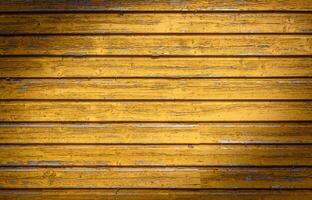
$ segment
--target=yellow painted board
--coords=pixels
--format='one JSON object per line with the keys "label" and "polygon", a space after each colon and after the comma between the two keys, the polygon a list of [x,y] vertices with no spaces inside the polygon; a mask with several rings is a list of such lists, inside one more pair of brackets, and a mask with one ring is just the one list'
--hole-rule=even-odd
{"label": "yellow painted board", "polygon": [[308,56],[312,55],[312,35],[174,35],[117,35],[69,36],[51,35],[49,36],[0,36],[0,55],[65,55],[69,56],[98,55],[127,55],[166,56],[293,56]]}
{"label": "yellow painted board", "polygon": [[293,100],[312,100],[312,79],[13,79],[9,80],[5,79],[0,79],[0,99],[69,99],[118,100],[177,100],[246,100],[250,99],[255,100],[282,100],[286,99]]}
{"label": "yellow painted board", "polygon": [[191,123],[62,123],[0,123],[0,143],[3,144],[93,144],[265,144],[289,144],[287,143],[296,144],[312,143],[312,123],[196,123]]}
{"label": "yellow painted board", "polygon": [[0,165],[3,166],[312,166],[312,145],[29,145],[25,146],[21,145],[4,145],[0,147]]}
{"label": "yellow painted board", "polygon": [[212,58],[208,57],[194,58],[187,57],[181,58],[172,58],[168,57],[164,58],[136,57],[68,57],[0,57],[0,78],[15,77],[21,78],[26,77],[86,77],[176,77],[312,77],[312,58],[306,57],[279,58],[265,57],[252,58],[248,57],[240,58]]}
{"label": "yellow painted board", "polygon": [[36,121],[104,121],[157,121],[161,122],[168,121],[237,121],[312,121],[312,101],[293,102],[279,101],[186,101],[95,101],[88,101],[84,102],[68,101],[63,102],[59,101],[0,101],[0,120],[4,122],[21,121],[27,122]]}
{"label": "yellow painted board", "polygon": [[37,188],[96,188],[177,188],[210,189],[250,189],[254,188],[261,189],[307,189],[312,187],[311,175],[312,173],[312,168],[298,168],[294,167],[288,168],[258,168],[224,167],[218,168],[214,167],[204,168],[188,168],[184,167],[176,168],[163,167],[141,168],[121,168],[119,167],[107,168],[29,168],[15,167],[5,168],[0,168],[0,183],[3,189],[7,189],[12,188],[16,189]]}
{"label": "yellow painted board", "polygon": [[0,15],[0,34],[73,34],[86,33],[90,34],[123,33],[127,34],[132,33],[312,33],[312,14],[304,13],[300,14],[288,13],[195,13],[125,13],[121,14],[115,13],[94,13],[48,14],[10,14]]}

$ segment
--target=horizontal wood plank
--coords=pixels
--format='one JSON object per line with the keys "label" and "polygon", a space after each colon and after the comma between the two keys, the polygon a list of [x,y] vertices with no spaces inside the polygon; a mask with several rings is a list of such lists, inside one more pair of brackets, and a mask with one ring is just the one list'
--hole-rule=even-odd
{"label": "horizontal wood plank", "polygon": [[146,57],[142,58],[138,57],[95,57],[83,57],[81,58],[69,57],[0,57],[0,78],[17,77],[21,78],[26,77],[94,77],[312,77],[312,58],[306,57],[300,58],[248,58],[191,58],[187,57],[183,58],[152,58]]}
{"label": "horizontal wood plank", "polygon": [[293,144],[312,143],[312,123],[103,123],[105,124],[97,123],[30,123],[0,123],[0,144],[7,144],[78,144],[171,144],[264,144],[274,144],[281,143],[286,144],[288,143]]}
{"label": "horizontal wood plank", "polygon": [[139,101],[101,102],[97,101],[85,102],[61,102],[57,101],[53,102],[41,101],[2,101],[0,104],[0,120],[4,122],[15,121],[27,122],[36,121],[160,121],[238,121],[308,121],[312,120],[312,101],[296,102],[239,102],[197,101],[193,102],[177,101],[168,101],[164,102],[152,101],[145,102]]}
{"label": "horizontal wood plank", "polygon": [[299,166],[312,166],[312,145],[248,145],[244,146],[238,145],[30,145],[4,145],[0,147],[0,165],[3,166]]}
{"label": "horizontal wood plank", "polygon": [[312,187],[311,168],[298,168],[294,167],[290,168],[223,168],[170,168],[166,167],[156,168],[121,168],[116,168],[0,168],[0,184],[2,189],[9,188],[102,188],[182,188],[207,189],[211,188],[218,189],[240,189],[244,188],[271,189],[284,189],[289,188],[294,189],[299,188],[304,189],[308,189]]}
{"label": "horizontal wood plank", "polygon": [[0,79],[0,99],[69,99],[118,100],[118,99],[129,100],[137,99],[144,100],[177,100],[245,100],[243,99],[280,100],[286,99],[293,100],[312,100],[312,79],[14,79],[8,80],[4,79]]}
{"label": "horizontal wood plank", "polygon": [[0,36],[0,55],[71,55],[75,56],[92,55],[137,55],[160,56],[256,56],[287,56],[296,55],[307,56],[312,55],[312,35],[191,35],[132,35],[127,35],[85,36],[57,36]]}
{"label": "horizontal wood plank", "polygon": [[113,13],[99,14],[95,13],[89,14],[80,13],[78,14],[24,14],[0,15],[0,34],[73,34],[86,33],[90,34],[123,33],[129,34],[130,33],[312,33],[312,14],[264,13],[205,13],[207,14],[199,13],[195,14],[185,13],[133,13],[117,14]]}
{"label": "horizontal wood plank", "polygon": [[258,200],[277,200],[281,199],[288,200],[310,200],[312,195],[312,190],[237,190],[233,191],[229,190],[203,190],[177,189],[173,190],[157,189],[101,189],[94,190],[90,189],[74,189],[65,190],[63,189],[59,190],[51,189],[47,190],[43,189],[39,190],[33,189],[29,190],[18,189],[20,190],[0,190],[0,199],[29,200],[40,200],[44,199],[51,200],[66,200],[70,199],[79,200],[134,200],[132,199],[141,200],[157,200],[162,199],[175,200],[179,199],[188,200],[194,200],[194,198],[201,200],[207,200],[212,198],[215,200],[251,200],[249,199]]}
{"label": "horizontal wood plank", "polygon": [[9,0],[0,2],[0,12],[18,12],[55,11],[308,11],[312,10],[312,3],[308,0],[246,0],[242,1],[228,0],[226,1],[212,0],[207,1],[203,0],[194,0],[184,1],[178,0],[174,1],[166,0],[149,1],[135,0],[113,0],[115,1],[107,0],[78,0],[71,2],[64,0],[55,1],[45,0]]}

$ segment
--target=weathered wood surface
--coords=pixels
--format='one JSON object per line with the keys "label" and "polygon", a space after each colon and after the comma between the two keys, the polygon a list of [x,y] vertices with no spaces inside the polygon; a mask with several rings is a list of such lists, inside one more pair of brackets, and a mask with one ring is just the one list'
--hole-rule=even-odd
{"label": "weathered wood surface", "polygon": [[0,146],[0,165],[5,166],[312,166],[312,145],[247,145],[243,146],[239,145],[43,145],[33,145],[29,146],[17,145]]}
{"label": "weathered wood surface", "polygon": [[188,57],[178,58],[165,57],[167,58],[131,57],[76,57],[0,57],[0,77],[4,78],[11,77],[16,77],[20,78],[27,77],[87,77],[91,78],[108,77],[189,77],[193,78],[202,77],[283,77],[312,77],[312,58],[308,57],[276,58],[266,57],[222,58],[192,58]]}
{"label": "weathered wood surface", "polygon": [[161,122],[168,121],[172,121],[176,122],[183,121],[213,121],[215,122],[222,121],[312,121],[312,101],[293,102],[276,101],[235,101],[231,102],[217,101],[145,101],[105,101],[92,101],[82,102],[70,101],[66,102],[54,101],[0,101],[0,120],[4,122],[17,121],[25,122],[38,121],[96,121],[157,121]]}
{"label": "weathered wood surface", "polygon": [[114,1],[102,0],[51,1],[45,0],[9,0],[0,2],[0,184],[0,199],[30,200],[49,199],[150,199],[207,199],[278,200],[311,199],[312,195],[312,97],[312,22],[312,0],[227,0],[223,1],[183,0],[118,0]]}
{"label": "weathered wood surface", "polygon": [[168,188],[219,189],[241,189],[245,188],[270,189],[307,189],[312,187],[312,168],[257,168],[225,167],[217,168],[213,167],[189,168],[184,167],[174,168],[170,167],[130,168],[121,168],[117,167],[111,168],[20,168],[0,168],[0,186],[7,188],[73,188]]}
{"label": "weathered wood surface", "polygon": [[250,99],[271,100],[308,100],[312,99],[312,79],[14,79],[8,80],[4,79],[0,79],[0,99],[73,99],[116,100],[120,99],[125,100],[137,99],[144,100],[210,100],[246,100]]}
{"label": "weathered wood surface", "polygon": [[281,198],[285,200],[309,200],[312,194],[312,190],[238,190],[233,191],[229,190],[205,190],[201,189],[191,190],[190,189],[186,190],[177,189],[173,190],[155,189],[95,189],[97,190],[89,189],[78,189],[62,190],[48,189],[34,190],[24,189],[14,190],[0,190],[0,199],[7,200],[7,199],[22,200],[40,200],[44,199],[55,200],[104,200],[158,200],[160,199],[177,200],[181,199],[186,200],[207,200],[211,199],[216,200],[251,200],[249,199],[258,200],[280,200]]}
{"label": "weathered wood surface", "polygon": [[195,123],[190,123],[0,123],[0,143],[3,144],[297,144],[312,144],[312,123]]}
{"label": "weathered wood surface", "polygon": [[105,13],[79,14],[75,13],[71,14],[24,14],[0,15],[0,34],[82,34],[80,33],[89,34],[124,33],[124,34],[137,33],[312,33],[312,14],[272,13],[199,13],[130,13],[115,14],[117,13]]}
{"label": "weathered wood surface", "polygon": [[48,36],[0,36],[0,55],[72,55],[76,56],[91,55],[125,55],[172,56],[295,56],[308,56],[312,55],[312,35],[174,35],[126,35],[84,36],[58,36]]}
{"label": "weathered wood surface", "polygon": [[22,12],[51,11],[308,11],[312,10],[312,4],[310,0],[246,0],[242,1],[228,0],[224,1],[214,0],[190,0],[186,1],[178,0],[159,0],[155,1],[141,0],[81,0],[72,1],[60,0],[9,0],[0,2],[0,12]]}

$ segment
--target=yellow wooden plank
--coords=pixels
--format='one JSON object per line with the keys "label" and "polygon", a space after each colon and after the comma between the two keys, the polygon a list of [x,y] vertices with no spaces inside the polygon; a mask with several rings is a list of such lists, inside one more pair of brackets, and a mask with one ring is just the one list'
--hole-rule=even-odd
{"label": "yellow wooden plank", "polygon": [[0,147],[0,165],[5,166],[297,166],[312,166],[312,145],[213,145],[26,145],[4,145]]}
{"label": "yellow wooden plank", "polygon": [[298,188],[307,189],[312,187],[311,175],[312,173],[312,168],[244,168],[237,167],[227,168],[171,168],[166,167],[156,168],[125,168],[116,167],[112,168],[0,168],[0,182],[2,189],[9,188],[89,188],[188,188],[201,189],[199,188],[226,189],[254,188],[261,189],[284,189],[289,188],[294,189]]}
{"label": "yellow wooden plank", "polygon": [[95,35],[93,36],[13,36],[9,37],[5,36],[0,36],[0,55],[80,55],[140,55],[159,56],[163,55],[168,56],[180,56],[185,55],[196,56],[230,56],[239,55],[252,56],[305,55],[312,55],[312,35],[174,35],[109,35],[103,36]]}
{"label": "yellow wooden plank", "polygon": [[90,14],[80,13],[72,14],[22,14],[0,15],[0,34],[40,34],[89,33],[147,33],[312,33],[312,15],[305,13],[301,14],[283,13],[195,13],[127,13],[123,14],[109,13],[94,13]]}
{"label": "yellow wooden plank", "polygon": [[295,100],[312,100],[312,79],[14,79],[8,80],[4,79],[0,79],[0,99],[70,99],[119,100],[117,99],[129,100],[133,99],[148,100],[152,99],[173,100],[177,99],[182,100],[238,100],[250,99],[273,100],[271,99],[280,100],[286,99]]}
{"label": "yellow wooden plank", "polygon": [[65,0],[58,1],[36,0],[37,1],[14,0],[0,1],[0,12],[15,12],[30,11],[34,12],[39,11],[240,11],[238,10],[245,11],[257,11],[261,10],[268,11],[308,11],[312,10],[311,0],[246,0],[242,1],[230,0],[223,1],[217,0],[211,0],[207,1],[203,0],[190,0],[186,1],[176,0],[175,1],[169,0],[146,1],[138,0],[113,0],[115,1],[107,0],[77,0],[72,2],[64,1]]}
{"label": "yellow wooden plank", "polygon": [[65,57],[61,58],[55,57],[0,57],[0,77],[79,77],[304,77],[312,77],[312,58],[307,57],[287,58],[268,58],[264,57],[260,58],[192,58],[187,57],[183,58],[152,58],[146,57],[142,58],[138,57],[95,57],[85,57],[81,58]]}
{"label": "yellow wooden plank", "polygon": [[63,124],[57,123],[2,123],[0,126],[0,143],[5,144],[27,144],[31,143],[44,144],[101,144],[199,144],[242,144],[281,143],[312,143],[312,123],[107,123],[103,124],[99,123],[67,123]]}
{"label": "yellow wooden plank", "polygon": [[256,101],[248,102],[244,101],[240,102],[204,101],[164,101],[166,102],[152,101],[143,102],[141,101],[121,101],[113,102],[109,101],[105,102],[96,101],[86,102],[61,102],[57,101],[53,102],[41,101],[0,101],[0,120],[4,122],[7,121],[307,121],[312,120],[312,102],[308,101],[298,102],[284,102]]}
{"label": "yellow wooden plank", "polygon": [[249,199],[258,200],[278,200],[282,199],[287,200],[310,200],[312,196],[312,190],[234,190],[195,190],[177,189],[173,190],[157,189],[100,189],[95,190],[89,189],[72,189],[66,190],[62,189],[56,190],[55,189],[43,190],[34,189],[28,190],[1,190],[0,192],[0,199],[29,200],[40,200],[44,199],[49,200],[66,200],[70,199],[79,200],[104,200],[102,199],[111,200],[155,200],[163,199],[174,200],[180,199],[189,200],[206,200],[210,199],[217,200],[251,200]]}

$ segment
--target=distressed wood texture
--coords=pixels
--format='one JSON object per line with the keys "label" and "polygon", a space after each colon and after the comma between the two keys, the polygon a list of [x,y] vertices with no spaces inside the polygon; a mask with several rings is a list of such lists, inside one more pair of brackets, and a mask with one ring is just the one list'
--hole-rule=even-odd
{"label": "distressed wood texture", "polygon": [[109,101],[105,102],[97,101],[82,102],[36,101],[0,101],[0,120],[4,122],[15,121],[94,121],[176,121],[234,121],[312,121],[312,101],[295,102],[273,101],[243,101],[239,102],[207,101],[195,101],[191,102],[187,101],[119,101],[113,102]]}
{"label": "distressed wood texture", "polygon": [[114,13],[104,14],[75,14],[44,14],[0,15],[0,34],[56,34],[87,33],[93,34],[98,33],[104,34],[107,33],[123,33],[127,34],[132,33],[312,33],[312,14],[260,13],[204,13],[193,14],[187,13],[183,14],[179,13],[128,13],[118,14]]}
{"label": "distressed wood texture", "polygon": [[0,12],[22,12],[51,11],[125,11],[308,11],[312,10],[312,4],[311,0],[243,0],[245,1],[227,0],[223,1],[217,0],[190,0],[186,1],[180,0],[159,0],[155,1],[145,0],[113,0],[115,1],[107,0],[78,0],[69,2],[65,0],[9,0],[0,2]]}
{"label": "distressed wood texture", "polygon": [[233,191],[229,190],[205,190],[201,189],[191,190],[190,189],[186,190],[177,189],[173,190],[155,189],[100,189],[94,190],[90,189],[60,190],[51,189],[35,190],[26,190],[20,189],[18,190],[0,190],[0,199],[7,200],[7,199],[22,200],[40,200],[44,199],[57,200],[104,200],[156,200],[162,199],[175,200],[195,200],[193,199],[202,200],[209,200],[207,199],[219,200],[278,200],[282,199],[287,200],[309,200],[312,194],[312,190],[237,190]]}
{"label": "distressed wood texture", "polygon": [[312,144],[312,123],[196,123],[191,123],[0,123],[0,143],[3,144],[90,144],[297,144]]}
{"label": "distressed wood texture", "polygon": [[157,199],[188,200],[194,199],[235,200],[311,200],[312,193],[312,0],[113,0],[7,0],[0,3],[0,200],[106,199],[123,200]]}
{"label": "distressed wood texture", "polygon": [[55,78],[62,77],[86,77],[90,78],[109,77],[184,77],[252,77],[312,77],[312,58],[308,57],[276,58],[265,57],[251,58],[247,57],[241,58],[191,58],[187,57],[181,58],[162,57],[158,58],[140,57],[80,57],[61,57],[0,57],[0,78],[15,77],[19,78],[28,77],[32,77],[36,78],[41,77]]}
{"label": "distressed wood texture", "polygon": [[238,100],[243,99],[280,100],[290,99],[293,100],[308,100],[312,99],[312,79],[14,79],[8,80],[4,79],[0,79],[0,99],[72,99],[117,100],[119,99],[126,100],[138,99],[143,100],[197,100]]}
{"label": "distressed wood texture", "polygon": [[89,55],[139,55],[160,56],[164,55],[169,56],[238,56],[289,56],[293,55],[302,56],[308,56],[312,55],[312,35],[190,35],[125,35],[109,35],[101,36],[97,35],[89,36],[57,36],[0,36],[0,55],[72,55],[76,56]]}
{"label": "distressed wood texture", "polygon": [[271,189],[294,189],[298,188],[303,189],[307,189],[312,187],[312,168],[254,168],[231,167],[187,168],[183,167],[175,168],[170,167],[128,168],[121,168],[117,167],[111,168],[23,168],[3,168],[0,168],[0,185],[5,188],[98,188],[168,188],[221,189],[240,189],[244,188]]}
{"label": "distressed wood texture", "polygon": [[211,145],[43,145],[34,145],[30,146],[18,145],[5,145],[0,147],[0,165],[3,166],[312,166],[312,146],[310,145]]}

